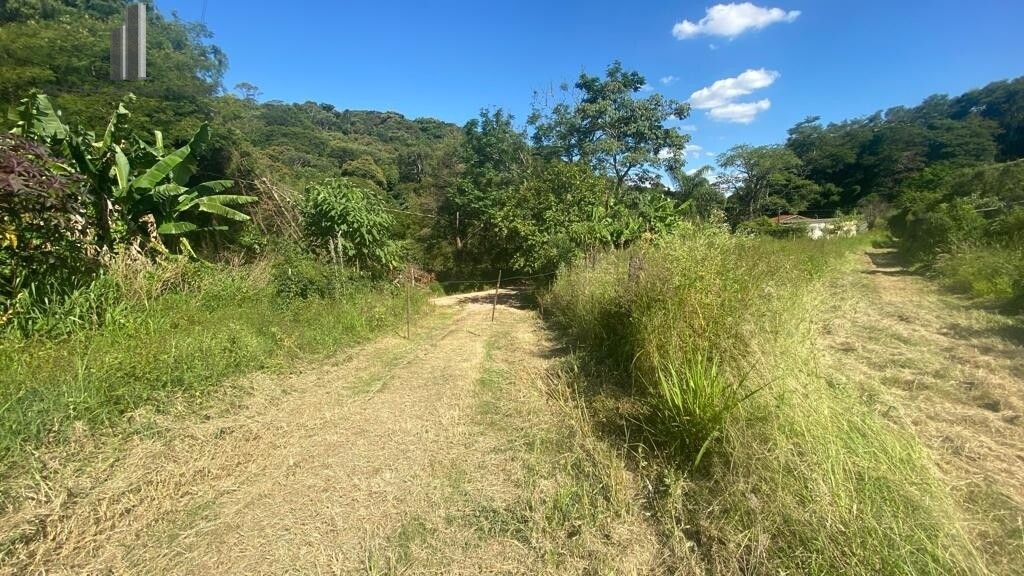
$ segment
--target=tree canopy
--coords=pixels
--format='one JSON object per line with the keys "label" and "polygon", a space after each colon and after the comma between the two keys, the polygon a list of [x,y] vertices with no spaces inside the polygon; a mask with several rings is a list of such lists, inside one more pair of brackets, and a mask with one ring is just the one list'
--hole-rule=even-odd
{"label": "tree canopy", "polygon": [[625,70],[620,62],[614,62],[607,68],[604,78],[581,73],[572,90],[565,84],[562,88],[563,100],[549,107],[537,104],[528,122],[534,127],[533,142],[542,156],[572,162],[585,162],[597,172],[613,177],[615,193],[620,193],[626,184],[650,185],[657,181],[656,170],[683,163],[683,149],[690,138],[675,128],[664,125],[670,119],[683,120],[689,116],[689,105],[654,94],[644,98],[637,97],[647,83],[639,72]]}

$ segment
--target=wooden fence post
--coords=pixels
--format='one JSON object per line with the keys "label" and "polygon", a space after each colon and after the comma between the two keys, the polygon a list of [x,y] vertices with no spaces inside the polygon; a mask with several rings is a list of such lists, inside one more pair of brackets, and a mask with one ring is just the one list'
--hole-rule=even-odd
{"label": "wooden fence post", "polygon": [[407,323],[406,338],[411,340],[411,294],[413,278],[412,275],[412,266],[410,262],[407,266],[407,272],[408,276],[407,279],[406,302],[406,315]]}
{"label": "wooden fence post", "polygon": [[496,307],[502,274],[502,270],[499,270],[498,278],[496,284],[493,301],[492,307],[492,311],[491,322],[494,322]]}

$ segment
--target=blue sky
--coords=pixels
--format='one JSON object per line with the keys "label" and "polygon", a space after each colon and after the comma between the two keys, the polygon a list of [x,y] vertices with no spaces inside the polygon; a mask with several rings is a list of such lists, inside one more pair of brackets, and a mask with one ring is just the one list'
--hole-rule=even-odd
{"label": "blue sky", "polygon": [[[880,0],[759,0],[751,4],[680,1],[528,0],[501,2],[422,0],[414,2],[313,0],[268,4],[230,0],[207,0],[205,21],[231,60],[225,85],[246,81],[261,87],[264,99],[329,102],[340,108],[394,110],[411,117],[428,116],[462,124],[484,107],[501,106],[525,121],[534,93],[573,79],[583,70],[599,75],[613,59],[645,75],[652,89],[672,98],[702,104],[684,124],[693,132],[689,168],[712,161],[711,155],[739,143],[763,144],[783,141],[788,128],[810,114],[837,121],[897,105],[913,105],[932,93],[957,94],[994,80],[1024,75],[1024,45],[1019,34],[1024,17],[1024,3],[1017,0],[976,0],[971,2]],[[175,10],[185,20],[201,19],[204,0],[162,0],[156,4],[165,14]]]}

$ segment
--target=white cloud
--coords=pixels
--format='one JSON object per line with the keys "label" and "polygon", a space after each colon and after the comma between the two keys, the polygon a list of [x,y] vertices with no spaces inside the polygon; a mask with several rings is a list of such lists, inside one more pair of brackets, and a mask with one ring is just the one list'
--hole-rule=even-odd
{"label": "white cloud", "polygon": [[643,92],[647,92],[652,91],[655,89],[650,85],[645,83],[645,84],[641,86],[640,90]]}
{"label": "white cloud", "polygon": [[713,119],[721,121],[745,124],[751,123],[755,118],[758,113],[768,110],[772,103],[767,98],[756,102],[742,103],[731,103],[716,107],[709,111],[709,116]]}
{"label": "white cloud", "polygon": [[690,132],[697,132],[698,130],[698,126],[693,124],[683,124],[679,126],[679,129]]}
{"label": "white cloud", "polygon": [[749,69],[736,77],[722,79],[693,93],[689,100],[692,108],[709,110],[708,114],[713,120],[746,124],[752,122],[758,113],[769,109],[771,104],[767,98],[754,102],[741,103],[735,100],[771,85],[781,76],[777,71],[762,69]]}
{"label": "white cloud", "polygon": [[703,147],[697,144],[687,143],[681,153],[680,153],[668,148],[661,149],[658,154],[659,159],[665,160],[682,156],[685,157],[699,158],[703,154],[709,156],[713,156],[713,154],[705,151]]}
{"label": "white cloud", "polygon": [[705,17],[695,24],[687,19],[673,25],[672,34],[679,39],[687,39],[702,35],[726,37],[732,39],[750,29],[761,29],[778,22],[794,22],[802,12],[796,10],[788,11],[778,8],[763,8],[748,2],[740,3],[720,4],[707,8]]}
{"label": "white cloud", "polygon": [[660,81],[663,85],[669,85],[675,83],[678,79],[678,78],[672,75],[668,75],[661,78]]}
{"label": "white cloud", "polygon": [[703,109],[713,108],[733,102],[737,98],[747,95],[758,89],[770,86],[781,75],[776,71],[770,71],[762,68],[755,70],[750,68],[735,78],[726,78],[715,82],[710,86],[701,89],[693,93],[690,98],[690,103],[694,108]]}

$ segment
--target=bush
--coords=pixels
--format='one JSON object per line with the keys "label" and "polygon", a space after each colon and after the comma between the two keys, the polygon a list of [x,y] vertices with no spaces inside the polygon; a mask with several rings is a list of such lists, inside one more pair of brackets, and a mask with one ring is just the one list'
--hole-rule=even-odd
{"label": "bush", "polygon": [[758,236],[766,236],[774,238],[797,238],[806,237],[808,233],[806,226],[783,226],[773,221],[766,216],[762,216],[758,218],[742,222],[736,226],[736,233],[741,235]]}
{"label": "bush", "polygon": [[380,193],[345,178],[339,179],[329,179],[319,184],[308,187],[303,195],[301,206],[301,213],[304,234],[311,247],[316,253],[335,260],[341,265],[381,272],[392,270],[400,264],[400,253],[398,244],[391,237],[394,220],[387,210],[387,203]]}
{"label": "bush", "polygon": [[1006,303],[1016,301],[1024,296],[1024,248],[1001,248],[997,246],[973,244],[957,246],[948,252],[938,255],[931,270],[932,275],[949,288],[954,291],[997,303]]}
{"label": "bush", "polygon": [[274,264],[272,274],[273,287],[276,295],[283,301],[302,300],[312,298],[330,298],[340,293],[340,287],[344,281],[344,272],[337,267],[324,264],[318,261],[311,256],[299,254],[293,254],[280,257]]}
{"label": "bush", "polygon": [[941,178],[928,178],[920,190],[912,190],[903,196],[901,210],[891,220],[892,229],[899,239],[901,250],[913,261],[952,290],[980,298],[993,303],[1018,308],[1024,301],[1024,260],[1020,257],[1024,250],[1024,209],[1019,204],[1024,201],[1024,160],[1009,163],[952,172]]}
{"label": "bush", "polygon": [[0,135],[0,319],[35,307],[42,301],[59,300],[64,293],[74,290],[89,280],[99,266],[97,260],[90,256],[86,222],[88,199],[84,179],[64,169],[44,148],[27,139],[10,135]]}

